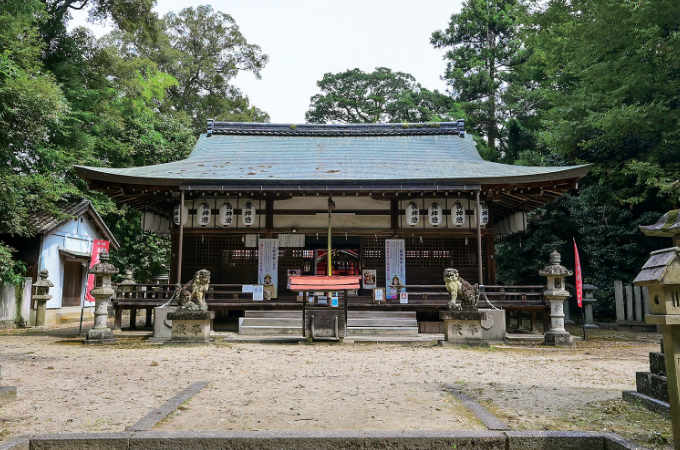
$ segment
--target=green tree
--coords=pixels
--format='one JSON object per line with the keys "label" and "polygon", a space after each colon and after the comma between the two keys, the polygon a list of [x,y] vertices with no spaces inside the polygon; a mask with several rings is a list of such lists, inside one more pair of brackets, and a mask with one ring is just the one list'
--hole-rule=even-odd
{"label": "green tree", "polygon": [[259,79],[261,70],[268,61],[268,56],[262,53],[260,46],[248,42],[231,16],[214,10],[210,6],[188,7],[178,13],[168,13],[159,22],[160,33],[154,41],[142,33],[129,33],[115,32],[106,38],[110,45],[116,45],[124,57],[130,59],[142,57],[153,61],[162,72],[172,75],[178,82],[169,89],[169,106],[178,111],[184,111],[190,118],[195,135],[204,132],[208,117],[219,120],[265,122],[269,120],[269,115],[248,103],[248,99],[231,83],[239,72],[251,72]]}
{"label": "green tree", "polygon": [[[469,0],[464,3],[460,13],[452,15],[447,29],[434,32],[431,38],[432,45],[439,49],[447,49],[445,57],[448,61],[444,77],[449,85],[454,99],[459,101],[476,133],[485,137],[485,157],[496,160],[506,148],[503,128],[506,121],[513,115],[504,99],[504,93],[508,87],[510,74],[517,64],[520,55],[521,43],[517,36],[518,22],[525,9],[524,5],[518,0]],[[499,144],[501,152],[496,149]]]}
{"label": "green tree", "polygon": [[453,105],[449,98],[436,91],[432,92],[422,87],[412,75],[401,72],[392,72],[390,68],[378,67],[371,73],[364,73],[359,68],[336,74],[326,73],[317,84],[323,93],[314,95],[311,99],[310,109],[306,114],[306,120],[310,123],[390,123],[440,121],[450,119],[449,113]]}

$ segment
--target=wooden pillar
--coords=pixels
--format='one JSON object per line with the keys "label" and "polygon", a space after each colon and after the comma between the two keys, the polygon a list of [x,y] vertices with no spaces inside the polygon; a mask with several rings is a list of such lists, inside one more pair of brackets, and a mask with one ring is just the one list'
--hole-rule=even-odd
{"label": "wooden pillar", "polygon": [[184,214],[185,196],[185,192],[181,190],[180,199],[181,197],[180,203],[179,226],[179,237],[177,257],[177,277],[176,282],[181,284],[182,266],[183,239],[183,228]]}
{"label": "wooden pillar", "polygon": [[146,327],[151,327],[152,325],[152,318],[153,308],[146,308],[146,312],[145,319],[146,319],[145,324]]}
{"label": "wooden pillar", "polygon": [[130,328],[132,329],[136,329],[136,323],[137,313],[137,309],[135,308],[131,308],[130,311]]}
{"label": "wooden pillar", "polygon": [[483,276],[483,270],[482,251],[481,228],[481,217],[480,194],[480,190],[475,191],[476,201],[476,213],[477,221],[476,219],[477,231],[477,241],[478,263],[478,269],[479,285],[484,285]]}

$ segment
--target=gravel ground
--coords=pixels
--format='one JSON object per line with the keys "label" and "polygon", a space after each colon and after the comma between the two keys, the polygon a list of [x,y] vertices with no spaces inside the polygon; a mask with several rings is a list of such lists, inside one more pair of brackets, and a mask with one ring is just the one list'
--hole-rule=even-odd
{"label": "gravel ground", "polygon": [[125,338],[115,345],[95,347],[82,345],[71,327],[62,327],[43,330],[0,330],[0,358],[4,385],[18,386],[18,400],[0,409],[0,439],[29,433],[122,431],[196,380],[212,380],[210,384],[158,425],[153,430],[414,430],[485,429],[484,425],[448,392],[457,388],[483,404],[514,429],[562,429],[562,419],[584,417],[604,402],[619,401],[622,390],[635,390],[635,372],[649,370],[648,353],[658,349],[658,334],[626,334],[602,331],[588,341],[568,350],[536,346],[499,346],[488,349],[465,349],[424,345],[334,345],[216,344],[208,346],[163,346],[147,344],[142,338]]}

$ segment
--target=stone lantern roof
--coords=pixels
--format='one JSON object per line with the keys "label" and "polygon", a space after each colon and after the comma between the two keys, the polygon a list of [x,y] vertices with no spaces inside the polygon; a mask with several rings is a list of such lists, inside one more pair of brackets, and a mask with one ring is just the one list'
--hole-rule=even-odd
{"label": "stone lantern roof", "polygon": [[105,251],[99,254],[100,262],[94,265],[90,270],[90,274],[101,275],[115,275],[120,271],[113,264],[109,263],[109,253]]}
{"label": "stone lantern roof", "polygon": [[47,279],[49,275],[49,274],[48,270],[44,269],[39,272],[39,275],[40,279],[33,284],[33,287],[53,287],[54,285],[51,281]]}
{"label": "stone lantern roof", "polygon": [[634,281],[635,285],[643,286],[680,284],[680,247],[672,247],[670,248],[658,250],[650,253],[650,257]]}
{"label": "stone lantern roof", "polygon": [[542,270],[538,274],[542,276],[564,277],[573,275],[573,272],[569,270],[564,266],[560,265],[561,260],[561,256],[558,252],[554,251],[550,254],[550,260],[551,264],[547,266]]}

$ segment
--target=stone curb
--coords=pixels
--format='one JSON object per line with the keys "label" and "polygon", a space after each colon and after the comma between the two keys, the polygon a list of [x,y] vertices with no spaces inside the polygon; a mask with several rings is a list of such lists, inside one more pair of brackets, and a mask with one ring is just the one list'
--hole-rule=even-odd
{"label": "stone curb", "polygon": [[184,432],[183,431],[166,432],[88,433],[66,434],[47,434],[15,438],[0,445],[0,450],[77,450],[86,449],[109,450],[142,450],[153,449],[162,450],[189,449],[193,450],[260,449],[299,450],[363,449],[386,449],[403,450],[415,448],[423,450],[447,448],[461,448],[479,450],[642,450],[645,449],[613,433],[554,431],[531,432],[523,431],[382,431],[293,432],[277,431],[258,432],[244,431]]}
{"label": "stone curb", "polygon": [[192,397],[211,382],[211,380],[205,380],[194,383],[172,398],[159,407],[153,410],[134,424],[127,428],[126,431],[145,431],[149,430],[159,422]]}
{"label": "stone curb", "polygon": [[638,403],[647,409],[653,412],[670,417],[670,404],[640,393],[636,391],[622,391],[622,399],[627,402],[635,404]]}
{"label": "stone curb", "polygon": [[482,406],[460,391],[460,390],[449,388],[449,392],[454,396],[465,406],[479,419],[480,419],[489,430],[510,430],[510,427],[508,426]]}

